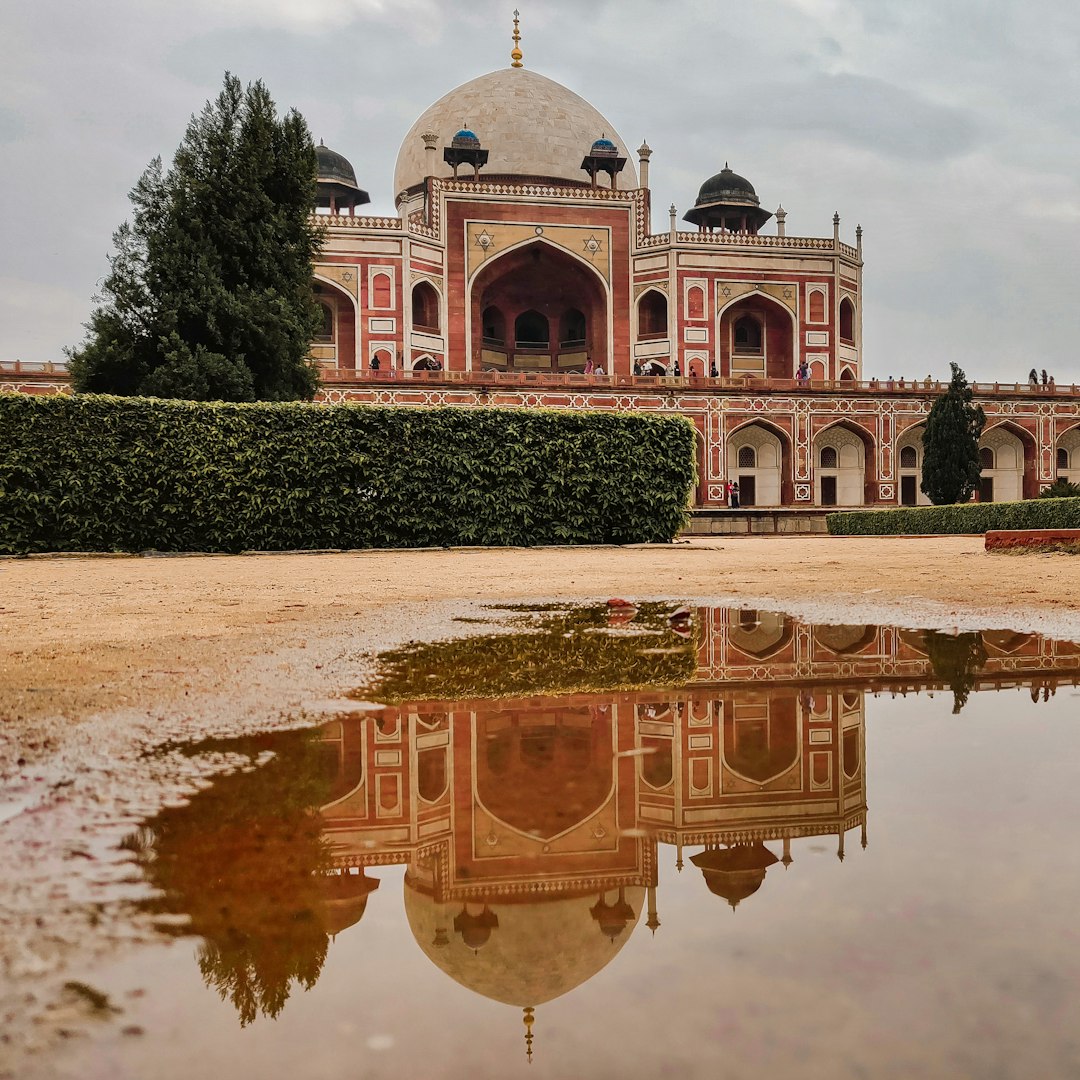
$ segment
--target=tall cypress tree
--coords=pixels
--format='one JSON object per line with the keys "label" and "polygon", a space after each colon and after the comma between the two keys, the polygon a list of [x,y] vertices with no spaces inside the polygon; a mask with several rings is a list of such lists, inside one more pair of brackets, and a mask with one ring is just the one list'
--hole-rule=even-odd
{"label": "tall cypress tree", "polygon": [[952,375],[949,387],[934,402],[927,419],[923,442],[923,461],[921,489],[936,505],[957,503],[969,499],[978,485],[981,469],[979,454],[979,441],[986,419],[981,406],[973,404],[973,394],[964,373],[955,362],[950,364]]}
{"label": "tall cypress tree", "polygon": [[221,93],[192,118],[170,169],[163,170],[160,157],[152,162],[132,192],[133,218],[114,233],[115,250],[98,305],[87,324],[87,340],[69,354],[75,388],[82,391],[206,400],[310,400],[318,386],[317,373],[306,357],[321,320],[312,287],[312,262],[321,247],[321,233],[308,217],[315,203],[316,161],[311,134],[302,116],[294,110],[279,120],[274,102],[261,81],[244,87],[227,72]]}

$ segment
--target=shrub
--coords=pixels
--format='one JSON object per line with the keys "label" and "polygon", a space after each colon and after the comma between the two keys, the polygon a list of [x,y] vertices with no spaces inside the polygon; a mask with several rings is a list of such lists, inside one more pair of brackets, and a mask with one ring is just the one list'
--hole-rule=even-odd
{"label": "shrub", "polygon": [[1001,530],[1080,528],[1080,498],[1035,500],[1011,503],[981,503],[848,512],[828,515],[826,520],[831,535],[888,535],[981,534],[991,530]]}
{"label": "shrub", "polygon": [[295,403],[213,404],[95,396],[45,397],[0,394],[0,552],[13,553],[56,551],[223,551],[334,548],[613,543],[668,541],[684,526],[695,472],[693,426],[683,418],[513,409],[403,408]]}
{"label": "shrub", "polygon": [[1051,486],[1040,492],[1039,498],[1080,498],[1080,484],[1072,483],[1063,477],[1058,477]]}

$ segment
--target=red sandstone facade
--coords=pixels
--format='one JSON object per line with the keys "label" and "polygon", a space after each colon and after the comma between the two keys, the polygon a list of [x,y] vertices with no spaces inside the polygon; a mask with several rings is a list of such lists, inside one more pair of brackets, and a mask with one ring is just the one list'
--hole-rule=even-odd
{"label": "red sandstone facade", "polygon": [[[920,503],[921,426],[940,387],[927,383],[865,381],[862,377],[862,235],[845,244],[835,215],[831,236],[799,237],[786,234],[786,211],[763,211],[752,185],[726,168],[705,183],[686,218],[696,230],[679,230],[672,206],[668,232],[651,231],[648,146],[638,149],[638,180],[609,122],[576,95],[534,72],[503,70],[458,87],[420,117],[402,145],[396,174],[398,218],[363,217],[355,209],[367,200],[347,160],[320,145],[320,216],[327,235],[314,275],[326,322],[311,351],[323,374],[322,401],[412,406],[539,407],[683,413],[699,432],[697,507],[724,507],[727,482],[738,481],[745,508],[892,505]],[[987,413],[980,498],[1001,501],[1033,497],[1059,477],[1080,482],[1080,393],[1077,388],[976,385],[977,396]],[[0,390],[65,391],[65,374],[0,365]],[[474,129],[452,132],[465,115]],[[774,217],[775,235],[760,231]]]}

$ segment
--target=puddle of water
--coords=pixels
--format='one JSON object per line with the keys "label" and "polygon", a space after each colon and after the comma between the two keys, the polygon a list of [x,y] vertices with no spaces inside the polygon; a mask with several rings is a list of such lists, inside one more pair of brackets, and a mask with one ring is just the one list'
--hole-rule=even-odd
{"label": "puddle of water", "polygon": [[366,705],[321,727],[191,748],[241,754],[254,764],[147,822],[125,844],[157,894],[150,907],[172,939],[87,976],[86,989],[122,1011],[81,1027],[93,1041],[55,1055],[59,1075],[137,1077],[508,1076],[530,1066],[529,1076],[737,1076],[752,1070],[783,1077],[1069,1076],[1080,1073],[1080,935],[1074,923],[1080,863],[1073,827],[1080,814],[1080,646],[1017,633],[945,634],[872,626],[809,626],[775,613],[703,608],[669,626],[670,607],[642,607],[631,619],[652,641],[619,629],[606,609],[514,611],[498,632],[389,652],[377,680],[357,692]]}

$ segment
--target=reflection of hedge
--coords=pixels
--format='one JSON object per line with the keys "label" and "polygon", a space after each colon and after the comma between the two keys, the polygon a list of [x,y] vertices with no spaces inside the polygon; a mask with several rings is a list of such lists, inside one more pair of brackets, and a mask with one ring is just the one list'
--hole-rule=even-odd
{"label": "reflection of hedge", "polygon": [[93,396],[45,397],[0,394],[0,548],[2,552],[267,549],[616,543],[670,540],[683,526],[694,476],[694,432],[685,418],[516,409],[406,408],[288,404],[207,404]]}
{"label": "reflection of hedge", "polygon": [[1011,503],[979,503],[837,513],[827,515],[829,534],[843,535],[982,534],[989,530],[1018,529],[1080,528],[1080,498],[1036,500]]}
{"label": "reflection of hedge", "polygon": [[357,693],[391,705],[403,701],[522,697],[540,694],[557,695],[684,685],[694,676],[696,661],[694,646],[671,632],[665,620],[666,605],[643,605],[632,625],[636,632],[607,632],[607,610],[587,607],[566,612],[541,612],[522,633],[491,634],[448,641],[415,643],[379,654],[380,668],[375,683]]}

